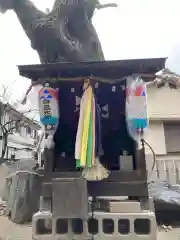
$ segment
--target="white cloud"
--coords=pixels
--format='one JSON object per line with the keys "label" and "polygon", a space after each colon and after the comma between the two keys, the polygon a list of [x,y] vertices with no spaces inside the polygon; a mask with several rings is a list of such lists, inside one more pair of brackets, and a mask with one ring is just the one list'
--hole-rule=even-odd
{"label": "white cloud", "polygon": [[168,58],[166,62],[166,67],[170,69],[172,71],[180,75],[180,38],[178,38],[176,42],[177,43],[173,45],[171,50],[168,56]]}

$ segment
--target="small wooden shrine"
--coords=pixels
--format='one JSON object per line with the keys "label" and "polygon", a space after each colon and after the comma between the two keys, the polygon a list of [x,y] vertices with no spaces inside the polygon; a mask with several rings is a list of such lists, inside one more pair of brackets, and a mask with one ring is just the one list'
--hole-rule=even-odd
{"label": "small wooden shrine", "polygon": [[[82,206],[83,202],[86,198],[85,195],[94,196],[128,196],[133,199],[139,199],[142,205],[142,209],[149,209],[149,200],[147,184],[147,177],[144,147],[137,149],[137,144],[128,134],[125,117],[126,85],[127,76],[140,77],[146,82],[151,81],[155,79],[155,73],[164,68],[165,62],[165,58],[155,58],[153,59],[142,59],[114,61],[92,62],[68,63],[44,64],[23,66],[19,66],[19,72],[21,76],[31,79],[33,85],[48,83],[51,87],[59,89],[59,106],[60,112],[59,123],[54,136],[55,146],[50,150],[46,151],[44,162],[44,180],[43,195],[44,199],[51,199],[53,203],[52,208],[53,214],[72,217],[70,213],[59,207],[60,203],[68,199],[68,192],[64,189],[73,190],[76,182],[76,187],[79,186],[80,190],[74,194],[74,198],[68,200],[73,204],[77,202],[74,206],[77,212],[81,212],[80,216],[84,215]],[[74,155],[75,142],[79,117],[80,102],[83,92],[84,81],[88,81],[92,84],[101,112],[101,137],[103,154],[100,158],[100,162],[107,168],[110,173],[108,178],[100,181],[81,181],[82,171],[76,169]],[[128,155],[132,155],[133,163],[133,169],[129,171],[121,171],[119,164],[123,150],[126,151]],[[75,210],[71,209],[72,213]]]}

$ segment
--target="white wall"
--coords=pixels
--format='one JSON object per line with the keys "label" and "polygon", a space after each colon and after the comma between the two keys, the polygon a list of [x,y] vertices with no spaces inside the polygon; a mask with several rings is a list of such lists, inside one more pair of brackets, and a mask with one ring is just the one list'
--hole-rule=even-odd
{"label": "white wall", "polygon": [[146,163],[149,176],[152,180],[157,180],[157,173],[159,173],[159,178],[162,180],[168,180],[171,184],[180,183],[180,154],[172,155],[167,155],[166,148],[164,130],[163,124],[162,120],[180,120],[180,89],[174,90],[176,89],[170,89],[169,87],[165,87],[157,89],[156,87],[148,87],[148,105],[149,117],[155,121],[150,121],[150,126],[148,130],[145,135],[146,140],[152,147],[155,152],[156,156],[156,162],[154,168],[152,172],[153,160],[153,156],[150,150],[146,146]]}
{"label": "white wall", "polygon": [[[149,128],[145,133],[145,139],[152,147],[157,155],[165,155],[166,153],[166,147],[165,140],[164,129],[162,121],[152,121],[154,122],[150,122]],[[147,146],[146,148],[146,154],[150,154],[151,152],[149,148]]]}
{"label": "white wall", "polygon": [[[158,156],[165,156],[166,154],[166,149],[164,133],[164,129],[162,121],[152,121],[154,122],[150,122],[149,128],[146,132],[145,137],[145,139],[148,143],[153,149],[156,155],[156,162],[154,168],[153,167],[154,162],[153,155],[153,154],[149,147],[145,145],[146,163],[147,170],[148,174],[148,177],[152,180],[156,180],[157,178],[157,169],[159,166],[160,165],[156,164],[158,160]],[[161,166],[163,177],[162,181],[163,180],[166,179],[166,174],[164,165],[162,166]],[[162,163],[161,161],[160,164]]]}
{"label": "white wall", "polygon": [[170,89],[168,86],[160,88],[159,89],[154,86],[152,86],[148,88],[148,105],[149,117],[155,119],[176,119],[174,120],[179,119],[180,121],[180,89]]}

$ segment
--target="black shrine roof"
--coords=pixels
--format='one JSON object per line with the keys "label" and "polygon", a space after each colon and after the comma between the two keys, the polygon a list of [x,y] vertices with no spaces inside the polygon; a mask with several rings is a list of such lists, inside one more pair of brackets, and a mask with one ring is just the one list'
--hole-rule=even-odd
{"label": "black shrine roof", "polygon": [[128,60],[106,61],[83,62],[69,63],[58,63],[46,64],[28,65],[24,65],[18,66],[19,70],[19,74],[24,77],[26,77],[34,81],[40,78],[56,78],[58,77],[63,78],[67,78],[86,77],[91,76],[103,78],[115,79],[119,79],[132,74],[136,74],[140,73],[147,74],[154,74],[165,67],[165,62],[166,58],[151,58],[147,59],[134,59]]}

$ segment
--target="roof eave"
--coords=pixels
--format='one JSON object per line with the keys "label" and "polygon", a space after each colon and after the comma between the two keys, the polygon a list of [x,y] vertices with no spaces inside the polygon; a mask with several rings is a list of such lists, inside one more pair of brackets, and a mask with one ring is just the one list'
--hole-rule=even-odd
{"label": "roof eave", "polygon": [[86,77],[90,76],[106,78],[121,78],[130,74],[135,73],[154,74],[160,70],[164,68],[166,58],[153,58],[149,59],[132,59],[128,60],[108,61],[85,62],[73,63],[60,63],[48,64],[28,65],[24,65],[18,66],[19,70],[19,74],[24,77],[26,77],[34,81],[38,79],[47,77],[52,78],[60,77],[64,78],[73,77]]}

